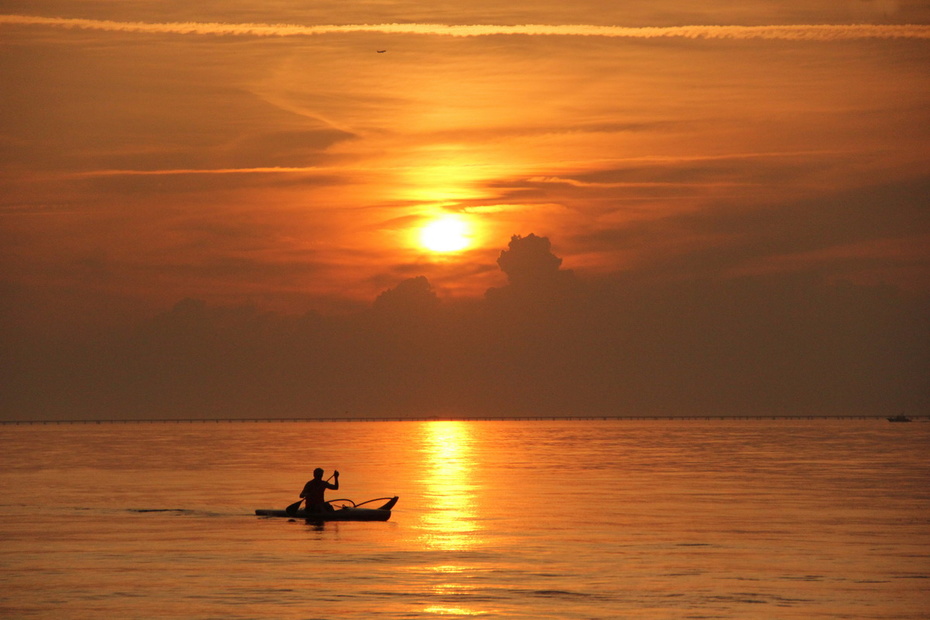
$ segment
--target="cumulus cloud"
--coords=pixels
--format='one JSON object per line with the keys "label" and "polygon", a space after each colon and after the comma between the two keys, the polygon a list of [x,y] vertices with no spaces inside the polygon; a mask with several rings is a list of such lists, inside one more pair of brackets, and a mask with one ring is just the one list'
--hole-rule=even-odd
{"label": "cumulus cloud", "polygon": [[376,310],[392,314],[401,314],[407,316],[415,316],[432,309],[439,304],[439,300],[427,278],[422,275],[402,281],[399,285],[380,294],[375,300],[373,306]]}
{"label": "cumulus cloud", "polygon": [[[377,296],[370,309],[339,316],[285,316],[246,306],[217,306],[189,298],[138,326],[131,335],[110,334],[79,346],[76,342],[20,345],[0,374],[5,397],[0,414],[3,418],[246,417],[483,416],[845,414],[885,415],[888,411],[923,410],[928,404],[930,365],[926,303],[888,286],[830,284],[810,275],[769,273],[718,281],[695,279],[655,285],[627,275],[577,282],[554,298],[545,284],[566,274],[546,237],[515,236],[499,261],[512,283],[484,300],[440,302],[426,277],[408,278]],[[521,280],[536,282],[507,298]]]}
{"label": "cumulus cloud", "polygon": [[517,286],[538,284],[551,281],[557,276],[562,260],[551,253],[551,244],[548,238],[540,237],[530,233],[526,238],[516,235],[512,237],[508,250],[502,250],[497,262],[503,272],[507,274],[510,283]]}

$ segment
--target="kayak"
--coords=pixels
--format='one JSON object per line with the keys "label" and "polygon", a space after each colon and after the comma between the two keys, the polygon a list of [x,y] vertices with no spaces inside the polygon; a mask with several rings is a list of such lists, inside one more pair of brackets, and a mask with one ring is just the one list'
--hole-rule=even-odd
{"label": "kayak", "polygon": [[[397,496],[390,498],[380,498],[357,504],[348,499],[331,500],[326,503],[331,504],[337,502],[347,502],[352,505],[345,505],[328,511],[318,512],[309,512],[304,509],[285,510],[277,509],[258,509],[254,512],[257,516],[270,517],[282,517],[304,519],[311,521],[387,521],[391,515],[391,510],[399,498]],[[363,504],[388,499],[384,504],[376,508],[362,508]]]}

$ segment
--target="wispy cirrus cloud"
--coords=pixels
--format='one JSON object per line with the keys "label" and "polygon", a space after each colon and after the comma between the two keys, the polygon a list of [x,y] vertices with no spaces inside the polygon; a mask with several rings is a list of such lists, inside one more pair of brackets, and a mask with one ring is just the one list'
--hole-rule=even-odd
{"label": "wispy cirrus cloud", "polygon": [[462,37],[502,35],[547,36],[575,36],[646,39],[665,38],[814,41],[829,41],[863,39],[930,39],[930,25],[914,24],[897,25],[877,24],[806,24],[749,26],[727,25],[691,25],[667,27],[635,27],[576,24],[536,24],[514,25],[409,23],[322,25],[196,22],[153,22],[121,21],[17,15],[0,15],[0,25],[21,25],[153,34],[283,37],[357,33],[402,34]]}

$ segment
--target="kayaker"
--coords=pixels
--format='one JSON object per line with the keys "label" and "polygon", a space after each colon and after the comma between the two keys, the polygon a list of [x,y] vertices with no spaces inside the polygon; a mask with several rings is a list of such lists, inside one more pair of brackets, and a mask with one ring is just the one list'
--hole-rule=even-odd
{"label": "kayaker", "polygon": [[316,468],[313,473],[313,478],[305,484],[300,496],[306,500],[306,510],[309,512],[319,512],[333,510],[332,506],[325,502],[324,496],[326,489],[339,490],[339,472],[336,470],[331,478],[335,478],[333,484],[322,478],[324,471],[322,468]]}

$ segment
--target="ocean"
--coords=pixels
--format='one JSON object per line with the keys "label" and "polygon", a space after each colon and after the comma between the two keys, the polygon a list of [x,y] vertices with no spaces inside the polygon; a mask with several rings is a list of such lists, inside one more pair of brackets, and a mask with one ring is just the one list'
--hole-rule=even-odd
{"label": "ocean", "polygon": [[[272,618],[291,619],[422,618],[579,619],[624,618],[929,618],[930,610],[930,423],[891,424],[882,419],[657,420],[576,420],[197,422],[4,425],[0,427],[0,613],[3,618]],[[340,488],[327,496],[357,501],[400,495],[390,521],[313,524],[300,520],[255,517],[256,508],[282,508],[292,503],[316,466],[340,470]]]}

